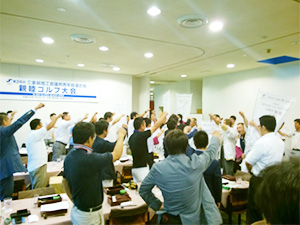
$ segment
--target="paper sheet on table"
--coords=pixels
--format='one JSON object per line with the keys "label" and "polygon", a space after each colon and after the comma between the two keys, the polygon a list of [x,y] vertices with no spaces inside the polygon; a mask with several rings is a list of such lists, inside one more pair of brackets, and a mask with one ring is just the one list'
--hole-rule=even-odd
{"label": "paper sheet on table", "polygon": [[230,181],[226,179],[222,178],[222,184],[227,183],[231,182]]}
{"label": "paper sheet on table", "polygon": [[68,209],[69,207],[68,202],[66,201],[61,201],[61,202],[49,204],[42,205],[41,208],[41,212],[48,212],[60,210],[64,209]]}

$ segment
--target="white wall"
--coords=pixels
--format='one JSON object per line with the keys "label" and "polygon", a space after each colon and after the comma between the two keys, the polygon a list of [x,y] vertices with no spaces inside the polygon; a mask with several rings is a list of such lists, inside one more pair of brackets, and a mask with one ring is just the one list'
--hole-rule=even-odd
{"label": "white wall", "polygon": [[294,129],[293,122],[294,118],[300,118],[300,109],[299,105],[300,93],[300,65],[298,61],[293,63],[288,63],[281,65],[272,65],[262,68],[232,73],[209,77],[203,79],[203,118],[208,121],[208,113],[216,113],[225,118],[235,115],[238,121],[242,121],[242,119],[237,112],[243,111],[247,117],[251,120],[257,95],[259,89],[265,92],[286,97],[296,97],[298,100],[289,111],[286,118],[286,129]]}
{"label": "white wall", "polygon": [[149,77],[142,77],[138,78],[133,78],[133,88],[132,86],[133,92],[132,100],[133,110],[131,111],[134,111],[140,114],[142,113],[150,107],[150,81]]}
{"label": "white wall", "polygon": [[[98,96],[98,102],[94,103],[74,102],[59,101],[55,102],[51,101],[45,101],[45,108],[39,110],[33,118],[39,118],[44,121],[48,119],[50,113],[54,112],[58,114],[65,111],[70,112],[71,118],[76,118],[87,113],[91,114],[87,122],[95,112],[98,112],[98,118],[103,116],[106,111],[116,111],[118,103],[126,103],[126,109],[124,113],[129,115],[132,110],[132,77],[127,75],[106,74],[79,70],[73,70],[53,68],[32,66],[0,63],[0,76],[11,78],[25,78],[51,80],[73,81],[97,84],[93,94]],[[1,108],[0,111],[5,112],[9,110],[17,110],[18,112],[15,117],[17,119],[30,109],[34,108],[40,101],[10,100],[0,99]],[[25,141],[29,130],[29,123],[26,124],[14,134],[19,145]]]}
{"label": "white wall", "polygon": [[191,111],[192,114],[196,114],[197,113],[197,109],[202,109],[202,81],[190,81],[190,93],[193,93],[193,97]]}
{"label": "white wall", "polygon": [[191,81],[187,80],[187,81],[176,82],[168,84],[154,86],[154,90],[155,109],[158,113],[159,111],[159,107],[163,106],[163,96],[166,92],[170,91],[170,99],[171,105],[169,114],[170,113],[176,113],[176,94],[193,94],[192,99],[191,114],[196,114],[197,110],[202,108],[202,82],[200,81]]}

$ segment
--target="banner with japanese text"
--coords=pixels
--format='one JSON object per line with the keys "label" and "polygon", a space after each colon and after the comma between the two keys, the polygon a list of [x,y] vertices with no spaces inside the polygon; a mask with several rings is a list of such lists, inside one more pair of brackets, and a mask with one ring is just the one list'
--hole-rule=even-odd
{"label": "banner with japanese text", "polygon": [[264,115],[271,115],[275,117],[277,122],[276,127],[277,131],[282,124],[284,119],[284,117],[296,99],[294,98],[290,98],[276,95],[268,93],[266,93],[260,90],[258,94],[258,95],[255,106],[253,116],[253,120],[258,126],[259,124],[259,118]]}
{"label": "banner with japanese text", "polygon": [[178,114],[182,114],[182,115],[185,121],[189,116],[191,111],[192,99],[192,95],[194,94],[176,94],[176,113]]}
{"label": "banner with japanese text", "polygon": [[0,99],[25,100],[62,101],[87,102],[97,102],[97,96],[94,89],[92,84],[79,82],[60,81],[50,80],[34,79],[14,78],[0,77]]}

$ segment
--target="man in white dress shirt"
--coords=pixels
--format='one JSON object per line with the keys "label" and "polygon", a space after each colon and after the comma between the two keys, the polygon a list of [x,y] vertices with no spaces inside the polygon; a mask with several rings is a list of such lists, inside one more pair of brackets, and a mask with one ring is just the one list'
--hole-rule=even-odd
{"label": "man in white dress shirt", "polygon": [[222,125],[221,126],[222,130],[223,140],[224,158],[223,163],[225,174],[234,175],[234,166],[236,154],[235,148],[236,140],[236,133],[237,133],[236,129],[232,128],[232,123],[230,119],[225,119]]}
{"label": "man in white dress shirt", "polygon": [[[54,137],[54,127],[52,127],[49,131],[48,129],[46,136],[45,135],[44,139],[46,146],[49,146],[49,144],[54,142],[55,138]],[[51,113],[50,116],[50,120],[47,120],[45,126],[47,126],[53,119],[54,117],[55,119],[56,115],[55,113]]]}
{"label": "man in white dress shirt", "polygon": [[84,114],[86,115],[82,118],[79,118],[76,122],[71,120],[71,117],[68,112],[64,112],[63,114],[62,112],[62,120],[59,124],[57,130],[55,143],[53,145],[53,150],[52,161],[56,161],[61,155],[65,155],[66,153],[66,147],[69,142],[70,135],[69,130],[70,127],[81,121],[82,121],[87,118],[88,114]]}
{"label": "man in white dress shirt", "polygon": [[47,186],[47,164],[48,158],[47,151],[44,139],[50,129],[53,128],[58,118],[60,118],[61,114],[57,117],[53,115],[52,120],[46,127],[43,127],[40,119],[35,119],[30,122],[31,131],[28,136],[26,141],[26,145],[28,157],[28,164],[27,168],[29,172],[31,181],[32,189],[41,188]]}
{"label": "man in white dress shirt", "polygon": [[[260,172],[267,167],[282,161],[284,150],[284,143],[274,132],[276,125],[276,120],[274,116],[265,115],[265,116],[260,117],[260,129],[262,137],[254,144],[251,150],[246,157],[245,160],[248,171],[253,174],[252,178],[250,179],[250,183],[248,195],[247,223],[247,224],[251,224],[255,222],[263,219],[262,214],[258,208],[254,200],[254,197],[258,187],[261,182],[261,176]],[[276,179],[276,177],[273,178]]]}
{"label": "man in white dress shirt", "polygon": [[300,118],[294,120],[295,131],[293,132],[282,132],[281,129],[282,128],[284,124],[281,127],[278,131],[279,134],[283,136],[287,137],[291,139],[291,143],[289,147],[288,146],[289,153],[289,157],[294,158],[300,159]]}

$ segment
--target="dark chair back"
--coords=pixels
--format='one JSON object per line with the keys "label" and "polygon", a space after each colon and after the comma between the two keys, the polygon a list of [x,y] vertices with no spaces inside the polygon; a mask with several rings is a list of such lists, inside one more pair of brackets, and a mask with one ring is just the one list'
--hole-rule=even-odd
{"label": "dark chair back", "polygon": [[241,189],[233,188],[229,196],[227,208],[231,209],[231,211],[235,214],[239,214],[239,212],[244,212],[247,208],[248,201],[247,199],[248,193],[248,189]]}
{"label": "dark chair back", "polygon": [[139,207],[128,208],[118,209],[113,209],[112,207],[109,219],[109,223],[110,225],[117,224],[122,224],[141,225],[145,225],[147,221],[148,206],[145,204]]}

